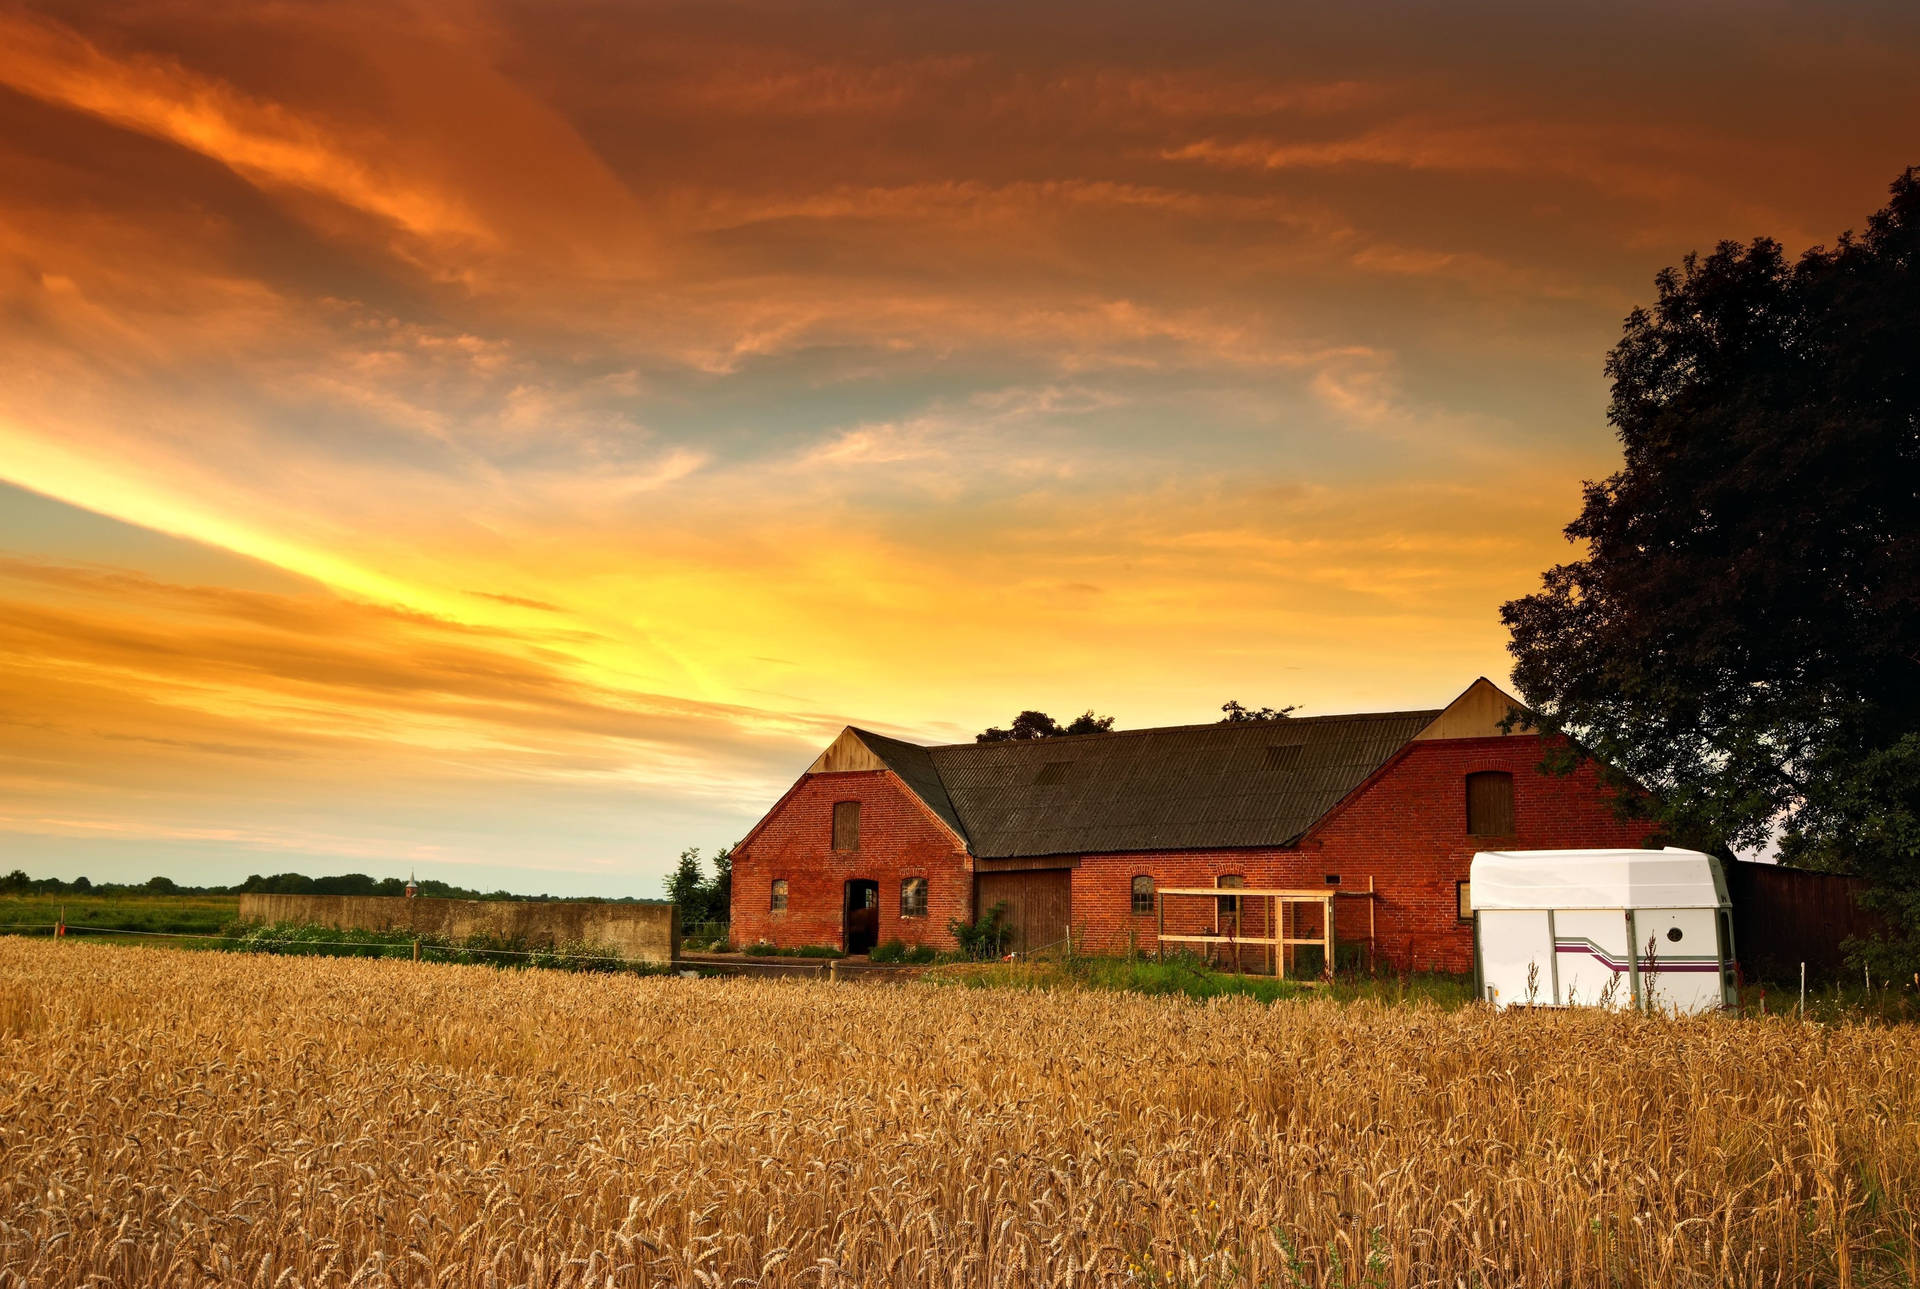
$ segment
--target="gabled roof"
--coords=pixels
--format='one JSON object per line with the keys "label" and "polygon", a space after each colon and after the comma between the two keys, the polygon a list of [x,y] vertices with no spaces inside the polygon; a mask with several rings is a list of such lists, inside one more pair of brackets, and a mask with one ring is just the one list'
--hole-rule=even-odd
{"label": "gabled roof", "polygon": [[998,743],[922,746],[850,726],[816,759],[808,773],[890,770],[981,859],[1162,850],[1290,846],[1412,740],[1499,736],[1498,724],[1518,702],[1482,678],[1443,709],[1182,726]]}
{"label": "gabled roof", "polygon": [[961,745],[931,749],[932,759],[967,831],[970,849],[978,858],[1289,845],[1438,715],[1437,710],[1164,728],[1018,742]]}
{"label": "gabled roof", "polygon": [[894,773],[962,840],[969,838],[933,758],[934,749],[849,727],[860,740],[886,767]]}

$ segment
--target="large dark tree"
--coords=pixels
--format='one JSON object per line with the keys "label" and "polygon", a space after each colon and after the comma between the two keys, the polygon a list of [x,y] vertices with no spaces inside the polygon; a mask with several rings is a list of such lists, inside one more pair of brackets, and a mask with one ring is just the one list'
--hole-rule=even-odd
{"label": "large dark tree", "polygon": [[1542,591],[1504,605],[1519,689],[1543,720],[1650,790],[1649,805],[1680,840],[1745,847],[1778,837],[1787,862],[1870,875],[1905,926],[1920,929],[1920,171],[1907,170],[1864,232],[1790,262],[1776,242],[1729,243],[1657,276],[1657,303],[1632,312],[1605,368],[1613,383],[1609,415],[1625,448],[1622,470],[1585,488],[1585,506],[1566,534],[1586,546],[1585,558],[1549,570]]}
{"label": "large dark tree", "polygon": [[1021,711],[1007,727],[991,727],[975,736],[978,743],[1020,741],[1069,735],[1110,732],[1114,723],[1113,716],[1098,716],[1090,709],[1062,726],[1046,713],[1033,710]]}

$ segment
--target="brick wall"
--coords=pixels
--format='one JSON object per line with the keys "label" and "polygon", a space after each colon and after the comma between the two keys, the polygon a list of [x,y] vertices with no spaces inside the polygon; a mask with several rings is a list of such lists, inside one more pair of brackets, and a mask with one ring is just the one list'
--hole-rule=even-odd
{"label": "brick wall", "polygon": [[[1082,856],[1072,875],[1072,920],[1077,938],[1092,952],[1109,953],[1155,943],[1155,918],[1130,913],[1131,878],[1150,874],[1158,886],[1212,886],[1221,873],[1242,873],[1248,886],[1327,889],[1326,875],[1339,874],[1341,890],[1365,890],[1370,875],[1375,883],[1376,956],[1381,967],[1469,971],[1472,951],[1470,925],[1458,921],[1455,883],[1468,877],[1471,857],[1478,850],[1637,846],[1645,844],[1651,826],[1618,819],[1592,765],[1567,778],[1543,773],[1540,740],[1522,737],[1416,742],[1292,849]],[[891,774],[883,770],[813,775],[800,782],[735,854],[732,935],[739,945],[765,939],[782,946],[821,944],[843,947],[844,882],[861,877],[880,883],[879,939],[952,948],[948,921],[972,916],[972,864],[958,843]],[[1469,837],[1465,817],[1465,775],[1486,770],[1503,770],[1514,776],[1515,833],[1506,837]],[[1218,925],[1214,902],[1186,897],[1169,902],[1168,929],[1212,934]],[[850,799],[862,802],[860,850],[842,854],[831,850],[833,805]],[[1368,934],[1368,901],[1337,900],[1336,940],[1352,945]],[[900,918],[900,880],[910,875],[929,879],[929,914],[924,918]],[[1267,903],[1249,899],[1240,920],[1243,934],[1266,936]],[[790,905],[783,916],[769,914],[770,882],[786,878]],[[1311,920],[1292,934],[1318,934]]]}
{"label": "brick wall", "polygon": [[[861,771],[811,775],[798,784],[733,856],[731,935],[738,946],[764,939],[780,946],[827,945],[844,948],[842,915],[845,882],[856,878],[879,882],[879,940],[954,947],[947,926],[952,919],[970,917],[972,874],[964,849],[888,771]],[[839,853],[832,850],[832,814],[836,801],[861,802],[859,850]],[[927,916],[903,919],[900,915],[901,879],[916,876],[929,879]],[[777,877],[788,881],[788,910],[780,916],[769,913],[770,885]]]}
{"label": "brick wall", "polygon": [[[1417,742],[1292,850],[1084,856],[1073,877],[1073,922],[1090,952],[1126,950],[1130,936],[1145,949],[1154,945],[1154,918],[1129,913],[1131,880],[1135,874],[1150,874],[1160,886],[1212,886],[1220,873],[1243,873],[1247,886],[1325,889],[1327,874],[1340,874],[1342,890],[1365,890],[1370,875],[1375,883],[1376,950],[1381,966],[1465,972],[1472,968],[1471,926],[1458,920],[1455,882],[1467,879],[1472,855],[1480,850],[1643,846],[1651,825],[1618,819],[1591,764],[1567,778],[1543,773],[1540,739],[1523,737]],[[1469,837],[1466,832],[1464,776],[1486,770],[1504,770],[1514,777],[1515,834],[1505,837]],[[1168,902],[1168,929],[1211,933],[1217,916],[1211,901],[1183,897]],[[1366,901],[1339,900],[1335,938],[1352,943],[1367,932]],[[1243,933],[1265,936],[1265,901],[1247,900],[1242,920]]]}

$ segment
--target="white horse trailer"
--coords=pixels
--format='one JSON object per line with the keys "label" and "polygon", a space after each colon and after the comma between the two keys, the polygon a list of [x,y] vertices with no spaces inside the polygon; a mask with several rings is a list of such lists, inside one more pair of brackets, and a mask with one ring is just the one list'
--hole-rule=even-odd
{"label": "white horse trailer", "polygon": [[1656,850],[1551,850],[1478,853],[1472,860],[1469,893],[1474,923],[1477,994],[1496,1005],[1593,1005],[1697,1013],[1736,1004],[1729,892],[1719,861],[1702,852],[1669,848]]}

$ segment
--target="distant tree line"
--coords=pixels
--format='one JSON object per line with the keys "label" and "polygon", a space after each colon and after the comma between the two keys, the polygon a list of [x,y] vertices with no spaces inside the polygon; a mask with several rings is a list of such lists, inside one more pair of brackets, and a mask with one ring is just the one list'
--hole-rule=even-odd
{"label": "distant tree line", "polygon": [[[396,877],[376,878],[360,873],[315,877],[294,873],[252,876],[235,885],[185,885],[164,876],[155,876],[142,883],[93,882],[83,875],[68,881],[57,878],[32,878],[18,868],[0,878],[0,895],[225,895],[260,894],[370,896],[404,896],[408,880]],[[545,901],[570,897],[518,894],[502,890],[484,892],[432,879],[419,879],[415,884],[420,897],[506,901]],[[618,902],[634,902],[635,897],[624,897]]]}
{"label": "distant tree line", "polygon": [[[1111,732],[1116,721],[1112,715],[1097,716],[1091,708],[1063,725],[1048,714],[1037,710],[1023,710],[1005,727],[991,727],[976,735],[976,743],[1023,741],[1056,737]],[[1296,704],[1280,708],[1269,707],[1250,708],[1231,698],[1220,709],[1224,714],[1219,723],[1240,723],[1283,719],[1298,709]]]}

